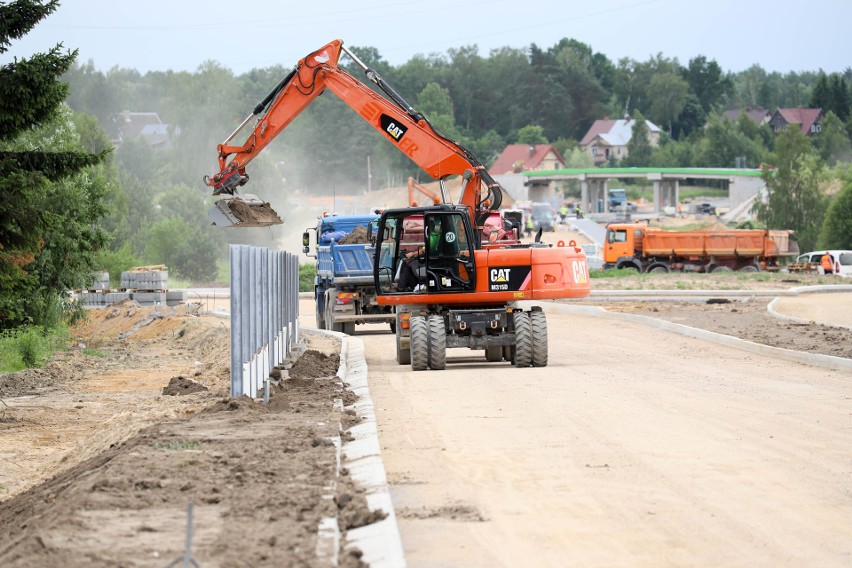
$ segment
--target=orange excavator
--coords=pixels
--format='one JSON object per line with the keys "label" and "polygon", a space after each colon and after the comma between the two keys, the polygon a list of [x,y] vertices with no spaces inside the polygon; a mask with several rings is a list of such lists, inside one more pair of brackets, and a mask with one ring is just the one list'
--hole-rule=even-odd
{"label": "orange excavator", "polygon": [[[508,361],[517,366],[546,366],[548,359],[547,321],[541,308],[526,301],[586,297],[589,293],[589,275],[585,254],[573,242],[547,246],[537,237],[534,243],[505,242],[483,239],[486,222],[502,203],[502,190],[472,153],[439,132],[372,69],[368,67],[338,39],[305,56],[218,148],[219,173],[203,179],[216,195],[224,196],[216,205],[227,225],[238,210],[269,205],[252,196],[240,195],[238,190],[249,181],[245,167],[318,96],[329,89],[441,185],[441,196],[434,205],[385,210],[379,218],[375,247],[374,274],[378,305],[394,305],[397,361],[415,370],[442,369],[446,367],[446,349],[458,347],[484,351],[486,361]],[[367,86],[338,65],[343,53],[352,59],[385,96]],[[442,182],[450,176],[461,176],[462,185],[457,203],[450,202]],[[254,116],[258,116],[245,142],[238,146],[229,144]]]}

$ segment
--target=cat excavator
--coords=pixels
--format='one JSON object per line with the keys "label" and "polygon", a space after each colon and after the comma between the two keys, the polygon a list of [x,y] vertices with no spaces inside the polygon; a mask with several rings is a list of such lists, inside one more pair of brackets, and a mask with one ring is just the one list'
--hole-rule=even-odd
{"label": "cat excavator", "polygon": [[[374,275],[378,304],[395,306],[396,361],[415,370],[445,369],[447,349],[458,347],[484,351],[486,361],[507,361],[519,367],[548,365],[547,321],[541,307],[528,301],[586,297],[590,291],[588,267],[584,252],[573,242],[551,245],[540,242],[540,233],[532,243],[483,239],[486,221],[501,207],[502,189],[471,152],[437,130],[372,69],[336,39],[304,57],[217,149],[219,172],[203,180],[220,197],[210,214],[216,225],[259,226],[282,222],[260,198],[239,191],[250,180],[245,167],[318,96],[328,89],[440,184],[440,199],[428,206],[384,210],[379,219],[375,242]],[[379,90],[374,90],[338,65],[345,53]],[[443,183],[449,176],[461,177],[461,186],[456,203],[449,199]],[[256,117],[253,127],[241,146],[230,143]]]}

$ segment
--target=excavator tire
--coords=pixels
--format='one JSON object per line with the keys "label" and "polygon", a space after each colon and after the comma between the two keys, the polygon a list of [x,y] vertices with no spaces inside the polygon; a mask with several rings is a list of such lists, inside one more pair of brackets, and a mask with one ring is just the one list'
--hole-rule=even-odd
{"label": "excavator tire", "polygon": [[525,312],[514,312],[513,316],[514,322],[515,334],[514,365],[518,367],[528,367],[532,364],[533,338],[529,314]]}
{"label": "excavator tire", "polygon": [[429,343],[428,356],[429,367],[434,370],[443,370],[446,366],[446,329],[443,316],[438,315],[429,315],[428,320],[429,331],[428,340]]}
{"label": "excavator tire", "polygon": [[429,336],[429,330],[426,318],[422,316],[412,316],[410,319],[410,355],[412,370],[417,371],[426,370],[428,366]]}
{"label": "excavator tire", "polygon": [[533,366],[538,367],[542,367],[547,366],[548,360],[548,337],[546,315],[540,311],[531,311],[529,314],[532,336],[532,354],[531,361]]}

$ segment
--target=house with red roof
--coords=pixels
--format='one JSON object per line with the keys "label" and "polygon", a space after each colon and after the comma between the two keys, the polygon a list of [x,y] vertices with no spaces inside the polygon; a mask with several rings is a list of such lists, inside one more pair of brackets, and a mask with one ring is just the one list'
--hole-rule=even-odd
{"label": "house with red roof", "polygon": [[797,125],[805,136],[810,136],[821,132],[821,121],[823,117],[823,111],[820,109],[815,109],[798,107],[796,108],[777,109],[768,123],[774,133],[778,134],[791,125]]}
{"label": "house with red roof", "polygon": [[565,168],[565,160],[551,144],[511,144],[506,147],[488,171],[492,175],[500,175],[516,173],[527,171],[555,170]]}
{"label": "house with red roof", "polygon": [[[627,115],[624,119],[614,120],[607,118],[595,121],[580,142],[580,146],[588,151],[593,160],[595,166],[604,165],[612,156],[617,160],[624,159],[628,154],[627,146],[632,136],[634,121]],[[645,120],[649,135],[649,142],[652,147],[658,147],[660,138],[661,130],[655,123]]]}
{"label": "house with red roof", "polygon": [[737,120],[742,114],[746,114],[756,125],[760,126],[769,123],[774,113],[764,108],[754,108],[748,107],[744,109],[734,109],[724,110],[723,117],[733,122]]}

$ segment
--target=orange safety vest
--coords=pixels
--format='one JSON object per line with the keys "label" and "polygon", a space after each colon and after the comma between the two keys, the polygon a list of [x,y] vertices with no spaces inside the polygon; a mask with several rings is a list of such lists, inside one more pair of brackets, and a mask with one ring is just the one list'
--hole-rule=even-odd
{"label": "orange safety vest", "polygon": [[827,272],[833,270],[833,262],[829,254],[825,254],[821,259],[821,265],[823,269]]}

